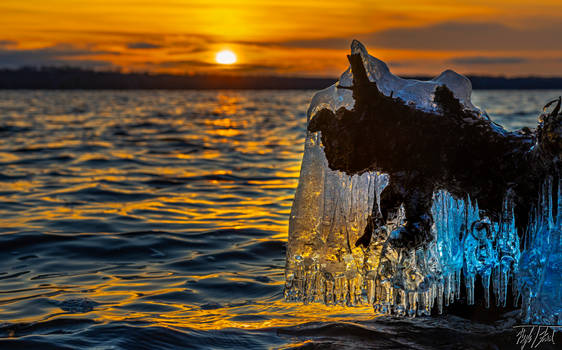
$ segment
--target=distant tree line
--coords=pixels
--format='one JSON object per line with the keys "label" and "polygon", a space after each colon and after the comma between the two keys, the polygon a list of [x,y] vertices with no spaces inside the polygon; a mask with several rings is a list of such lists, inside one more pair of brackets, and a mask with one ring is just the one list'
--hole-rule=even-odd
{"label": "distant tree line", "polygon": [[[41,68],[26,67],[17,69],[0,69],[0,89],[319,89],[327,87],[335,82],[336,78],[317,78],[295,77],[265,76],[187,75],[140,73],[125,73],[114,71],[97,71],[67,67],[45,67]],[[478,76],[469,76],[474,89],[562,89],[562,78],[526,77],[513,78]],[[425,80],[429,77],[416,77],[418,79]]]}
{"label": "distant tree line", "polygon": [[331,78],[309,78],[246,76],[190,75],[159,74],[143,73],[125,73],[110,71],[95,71],[76,68],[30,68],[26,67],[14,70],[6,69],[0,69],[0,89],[314,89],[323,88],[334,83],[337,79]]}

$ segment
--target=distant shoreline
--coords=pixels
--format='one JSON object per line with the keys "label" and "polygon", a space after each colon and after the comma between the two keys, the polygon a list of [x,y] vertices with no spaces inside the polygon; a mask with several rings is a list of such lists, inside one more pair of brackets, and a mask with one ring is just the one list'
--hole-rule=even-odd
{"label": "distant shoreline", "polygon": [[[13,70],[7,69],[0,69],[0,90],[11,89],[80,90],[216,90],[224,89],[245,90],[318,90],[332,85],[337,79],[333,78],[299,77],[262,76],[229,76],[207,75],[185,75],[113,72],[109,71],[100,72],[75,68],[22,68]],[[472,76],[468,75],[475,90],[496,89],[562,89],[562,77],[506,77]],[[432,78],[420,76],[412,78],[427,80]]]}

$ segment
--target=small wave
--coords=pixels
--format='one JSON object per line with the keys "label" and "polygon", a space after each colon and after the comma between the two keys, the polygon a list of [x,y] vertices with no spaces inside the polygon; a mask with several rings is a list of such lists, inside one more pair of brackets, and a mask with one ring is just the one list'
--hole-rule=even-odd
{"label": "small wave", "polygon": [[[453,316],[407,319],[400,318],[382,317],[372,321],[360,322],[332,322],[312,323],[291,327],[278,329],[277,333],[281,336],[298,339],[298,343],[287,347],[295,349],[337,349],[342,348],[365,349],[454,349],[521,349],[521,345],[517,345],[516,329],[511,328],[511,323],[504,321],[494,325],[479,324],[468,320]],[[546,349],[555,349],[547,344],[543,344]]]}

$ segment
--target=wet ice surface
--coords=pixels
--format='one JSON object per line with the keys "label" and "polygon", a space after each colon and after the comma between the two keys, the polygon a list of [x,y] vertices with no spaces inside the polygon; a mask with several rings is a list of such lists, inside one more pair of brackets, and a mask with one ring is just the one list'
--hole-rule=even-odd
{"label": "wet ice surface", "polygon": [[[461,343],[484,344],[489,338],[482,325],[444,319],[397,320],[389,319],[373,321],[372,307],[341,308],[285,303],[283,297],[285,250],[288,217],[298,176],[305,135],[306,107],[313,92],[294,91],[286,92],[11,92],[1,91],[0,100],[0,348],[110,348],[119,349],[228,348],[253,349],[334,344],[384,348],[425,347],[438,336]],[[537,115],[545,100],[561,95],[562,91],[475,91],[472,101],[509,129],[536,124]],[[496,343],[509,344],[516,339],[510,328]]]}

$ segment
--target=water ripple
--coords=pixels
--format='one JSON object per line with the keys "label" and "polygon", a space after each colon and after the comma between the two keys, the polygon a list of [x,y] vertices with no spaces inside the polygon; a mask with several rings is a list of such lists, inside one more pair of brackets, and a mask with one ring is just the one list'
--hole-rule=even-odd
{"label": "water ripple", "polygon": [[[257,349],[286,346],[308,348],[343,346],[398,348],[416,343],[411,336],[424,337],[421,324],[382,327],[368,323],[373,313],[368,306],[353,308],[287,304],[282,297],[285,246],[288,216],[302,156],[307,106],[312,92],[292,91],[201,92],[143,91],[5,91],[0,94],[0,292],[0,348],[74,349],[78,348],[149,349],[195,349],[226,348]],[[561,92],[478,92],[473,99],[510,128],[534,125],[542,103]],[[425,338],[436,337],[443,325],[434,324]],[[410,335],[399,331],[400,327],[413,330]]]}

